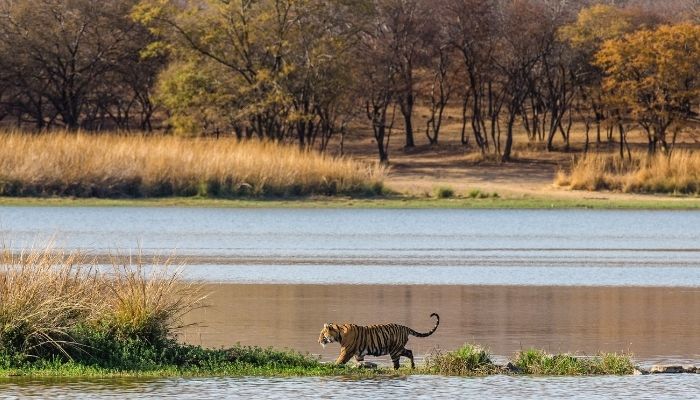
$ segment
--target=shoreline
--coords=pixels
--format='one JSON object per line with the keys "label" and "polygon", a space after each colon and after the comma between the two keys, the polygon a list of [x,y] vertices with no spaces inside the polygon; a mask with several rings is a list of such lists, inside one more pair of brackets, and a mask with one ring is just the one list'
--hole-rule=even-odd
{"label": "shoreline", "polygon": [[[443,199],[407,196],[396,196],[365,198],[331,197],[314,197],[275,199],[231,199],[196,197],[128,198],[122,199],[100,198],[34,197],[0,197],[0,207],[12,206],[33,207],[182,207],[205,208],[279,208],[302,209],[322,208],[333,209],[589,209],[614,210],[700,210],[700,198],[692,197],[678,197],[645,195],[637,199],[617,199],[584,197],[580,198],[566,198],[539,196],[472,198],[458,197]],[[600,196],[605,193],[590,193]]]}

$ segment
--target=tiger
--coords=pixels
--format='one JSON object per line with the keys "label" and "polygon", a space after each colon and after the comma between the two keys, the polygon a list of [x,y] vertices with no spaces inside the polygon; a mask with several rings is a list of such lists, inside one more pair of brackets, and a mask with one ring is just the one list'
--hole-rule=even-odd
{"label": "tiger", "polygon": [[408,358],[411,363],[411,369],[416,368],[412,351],[405,348],[410,335],[417,337],[426,337],[432,335],[437,329],[441,320],[437,313],[433,313],[429,316],[437,318],[433,328],[428,333],[420,333],[408,327],[394,323],[390,324],[362,326],[347,323],[341,325],[334,323],[325,323],[321,331],[318,341],[324,348],[326,344],[338,342],[342,348],[336,362],[337,366],[345,364],[354,356],[358,364],[364,362],[364,356],[369,355],[375,356],[390,355],[395,370],[401,366],[399,360],[401,356]]}

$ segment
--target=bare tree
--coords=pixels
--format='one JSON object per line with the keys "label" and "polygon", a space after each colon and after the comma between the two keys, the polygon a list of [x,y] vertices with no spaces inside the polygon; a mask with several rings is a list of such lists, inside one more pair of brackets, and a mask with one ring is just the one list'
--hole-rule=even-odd
{"label": "bare tree", "polygon": [[138,39],[145,37],[146,31],[128,16],[134,1],[115,1],[99,3],[88,0],[38,0],[34,2],[18,2],[2,0],[0,4],[0,42],[2,46],[12,50],[12,55],[4,63],[18,93],[17,111],[32,118],[38,127],[59,122],[71,130],[80,127],[87,115],[94,114],[95,104],[88,104],[95,101],[96,93],[112,71],[128,57],[138,56],[139,49],[133,45],[148,43]]}

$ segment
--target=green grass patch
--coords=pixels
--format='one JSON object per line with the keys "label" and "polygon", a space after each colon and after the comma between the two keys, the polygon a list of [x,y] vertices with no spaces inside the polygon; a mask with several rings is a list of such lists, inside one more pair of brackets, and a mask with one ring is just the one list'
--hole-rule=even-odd
{"label": "green grass patch", "polygon": [[663,196],[639,199],[610,200],[605,198],[569,199],[538,197],[496,197],[492,196],[487,198],[453,198],[443,199],[402,196],[390,196],[371,198],[325,197],[305,197],[285,199],[219,199],[192,197],[180,197],[133,199],[108,199],[86,198],[48,197],[43,198],[31,197],[0,197],[0,206],[105,207],[188,207],[211,208],[281,208],[304,209],[311,208],[346,209],[571,209],[690,210],[700,209],[700,198],[686,197],[682,198]]}
{"label": "green grass patch", "polygon": [[427,357],[426,362],[425,369],[430,372],[445,375],[484,375],[496,373],[499,369],[492,361],[489,352],[480,346],[470,344],[466,344],[454,351],[444,352],[437,351]]}
{"label": "green grass patch", "polygon": [[513,363],[522,373],[537,375],[624,375],[633,373],[634,369],[634,364],[629,356],[613,353],[602,353],[596,356],[588,357],[576,356],[569,354],[562,354],[554,355],[538,349],[528,349],[518,353]]}
{"label": "green grass patch", "polygon": [[151,343],[136,339],[120,339],[101,333],[94,333],[92,338],[81,337],[81,347],[71,347],[69,355],[61,354],[45,355],[41,358],[31,357],[16,354],[0,353],[0,377],[31,376],[55,377],[123,376],[136,377],[181,376],[341,376],[345,375],[360,376],[371,376],[395,373],[387,369],[363,369],[320,362],[318,358],[292,351],[238,345],[227,349],[208,349],[197,346],[180,344],[172,340],[161,343]]}

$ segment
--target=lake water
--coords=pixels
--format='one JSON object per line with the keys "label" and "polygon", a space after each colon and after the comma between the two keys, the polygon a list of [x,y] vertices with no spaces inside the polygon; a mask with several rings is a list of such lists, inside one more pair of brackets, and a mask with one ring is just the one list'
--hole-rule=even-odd
{"label": "lake water", "polygon": [[[323,352],[316,342],[321,324],[332,321],[365,323],[396,322],[427,331],[433,323],[428,314],[438,312],[443,319],[436,334],[426,339],[412,339],[408,344],[420,358],[437,348],[452,349],[467,341],[487,345],[496,355],[505,356],[532,345],[554,352],[569,351],[590,354],[600,351],[630,351],[642,365],[662,361],[693,362],[700,360],[700,264],[700,213],[687,211],[488,210],[337,210],[145,208],[1,207],[0,212],[0,235],[10,248],[41,247],[53,239],[56,247],[85,250],[97,256],[116,253],[170,256],[188,263],[183,272],[187,278],[206,281],[210,305],[187,316],[187,321],[200,323],[181,332],[181,340],[211,346],[227,346],[235,343],[294,348],[332,359],[337,355],[337,347],[329,346]],[[80,395],[106,398],[139,394],[166,397],[172,394],[255,395],[287,397],[292,387],[303,396],[346,391],[355,395],[371,395],[374,391],[420,395],[482,393],[487,390],[495,396],[524,398],[544,395],[589,398],[598,396],[625,397],[634,393],[652,398],[682,390],[698,390],[699,379],[687,377],[535,378],[496,377],[472,379],[425,377],[379,380],[235,378],[76,383]],[[0,382],[0,394],[68,396],[72,383],[56,383]]]}
{"label": "lake water", "polygon": [[309,398],[323,399],[336,398],[394,398],[415,399],[458,398],[531,399],[553,398],[566,399],[617,399],[622,398],[645,399],[693,399],[700,393],[700,374],[684,374],[676,376],[578,377],[519,377],[497,376],[478,378],[423,376],[356,380],[344,378],[269,378],[259,377],[237,378],[190,378],[186,379],[120,380],[116,379],[85,381],[55,380],[41,380],[0,382],[0,398],[66,399],[71,398],[110,399],[167,399],[235,398],[248,399],[267,398],[272,399]]}

